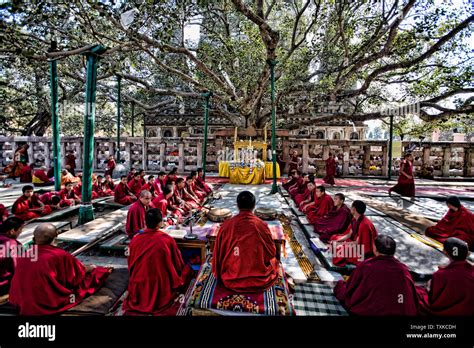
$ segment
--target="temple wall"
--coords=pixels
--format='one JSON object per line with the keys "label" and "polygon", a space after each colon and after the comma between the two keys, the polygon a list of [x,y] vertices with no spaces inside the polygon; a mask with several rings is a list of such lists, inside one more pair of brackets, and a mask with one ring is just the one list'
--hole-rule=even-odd
{"label": "temple wall", "polygon": [[[297,150],[302,159],[302,170],[320,176],[325,176],[325,160],[330,152],[338,157],[338,168],[344,176],[386,176],[388,172],[388,141],[360,140],[324,140],[311,138],[300,135],[295,136],[284,130],[277,130],[277,151],[282,152],[285,160],[293,150]],[[201,135],[191,135],[186,137],[154,137],[150,138],[134,137],[121,137],[120,156],[127,167],[143,168],[149,171],[169,170],[176,165],[182,173],[202,167],[203,139]],[[464,142],[424,142],[421,147],[416,147],[413,152],[415,158],[414,163],[414,170],[418,172],[423,164],[433,167],[435,176],[459,176],[472,177],[474,164],[474,143]],[[4,167],[10,162],[17,147],[25,143],[29,144],[29,161],[36,166],[44,165],[48,168],[52,161],[52,145],[51,138],[41,137],[0,137],[0,167]],[[218,161],[233,159],[233,129],[216,131],[209,135],[206,166],[208,171],[218,171]],[[116,138],[96,137],[94,149],[94,170],[102,172],[105,168],[108,155],[116,153]],[[77,169],[82,170],[83,137],[61,137],[61,164],[63,168],[67,151],[75,151]],[[397,175],[400,161],[394,157],[392,171],[393,175]],[[408,148],[410,142],[403,142],[403,149]],[[268,145],[271,149],[271,138],[267,137]],[[262,138],[263,132],[259,130],[258,136]],[[286,165],[285,172],[289,169]]]}

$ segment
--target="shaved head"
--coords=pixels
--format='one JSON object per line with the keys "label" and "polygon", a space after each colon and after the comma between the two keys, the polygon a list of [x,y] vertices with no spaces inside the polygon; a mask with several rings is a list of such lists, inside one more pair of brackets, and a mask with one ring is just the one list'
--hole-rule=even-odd
{"label": "shaved head", "polygon": [[34,233],[34,243],[38,245],[48,245],[52,243],[57,236],[57,233],[56,228],[53,224],[49,223],[42,223],[35,228]]}

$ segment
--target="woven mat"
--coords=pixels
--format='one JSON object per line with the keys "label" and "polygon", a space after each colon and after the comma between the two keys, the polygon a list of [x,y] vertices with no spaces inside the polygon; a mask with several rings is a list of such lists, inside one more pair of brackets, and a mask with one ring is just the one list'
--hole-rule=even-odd
{"label": "woven mat", "polygon": [[293,303],[297,316],[346,316],[349,315],[333,294],[333,291],[331,287],[325,284],[311,283],[305,283],[303,284],[298,284],[296,288],[296,293],[294,294]]}

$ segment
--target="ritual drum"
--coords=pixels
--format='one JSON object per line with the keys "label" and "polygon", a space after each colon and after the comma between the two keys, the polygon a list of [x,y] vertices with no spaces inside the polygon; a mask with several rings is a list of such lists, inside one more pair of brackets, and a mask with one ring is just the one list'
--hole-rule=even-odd
{"label": "ritual drum", "polygon": [[277,213],[275,209],[267,208],[257,208],[255,211],[255,215],[261,219],[264,220],[275,220],[277,217]]}
{"label": "ritual drum", "polygon": [[230,209],[224,208],[213,208],[209,211],[208,215],[208,219],[214,222],[222,222],[232,217],[232,213]]}

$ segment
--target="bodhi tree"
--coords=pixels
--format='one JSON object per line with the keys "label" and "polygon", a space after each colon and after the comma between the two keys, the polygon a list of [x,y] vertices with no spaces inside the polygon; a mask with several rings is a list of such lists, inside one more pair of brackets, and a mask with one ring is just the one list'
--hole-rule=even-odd
{"label": "bodhi tree", "polygon": [[[23,134],[42,134],[49,125],[47,59],[60,59],[59,68],[62,100],[83,101],[86,62],[80,53],[98,42],[109,48],[100,61],[98,81],[98,123],[109,124],[113,111],[101,113],[107,101],[115,101],[115,75],[122,75],[123,101],[134,103],[144,114],[157,114],[187,99],[196,99],[207,90],[213,90],[212,111],[238,126],[251,125],[259,128],[269,122],[271,109],[268,60],[276,60],[277,114],[287,128],[324,122],[336,117],[350,121],[362,121],[387,117],[384,110],[398,105],[419,103],[419,117],[426,122],[457,117],[469,117],[473,114],[472,57],[471,36],[474,17],[470,15],[468,1],[461,5],[438,1],[392,0],[372,2],[360,1],[286,0],[235,0],[157,1],[151,2],[137,0],[120,3],[74,1],[63,4],[52,4],[40,1],[37,6],[2,4],[2,46],[0,50],[5,62],[6,81],[2,86],[2,101],[8,130],[23,129]],[[194,32],[195,40],[188,40],[186,33]]]}

